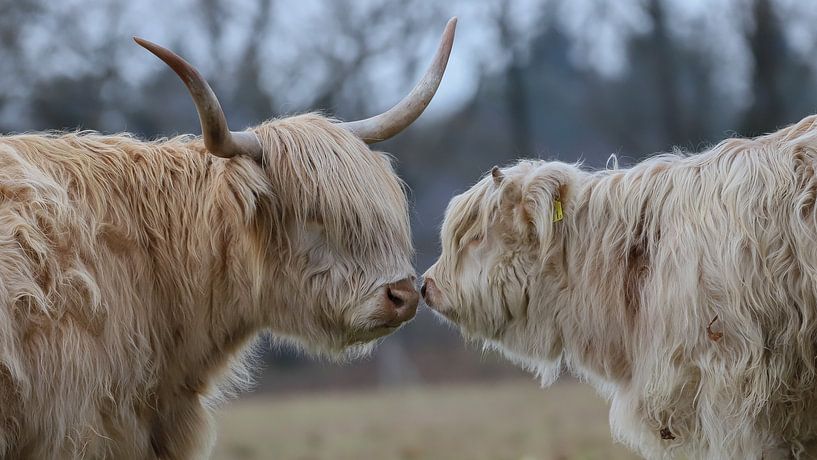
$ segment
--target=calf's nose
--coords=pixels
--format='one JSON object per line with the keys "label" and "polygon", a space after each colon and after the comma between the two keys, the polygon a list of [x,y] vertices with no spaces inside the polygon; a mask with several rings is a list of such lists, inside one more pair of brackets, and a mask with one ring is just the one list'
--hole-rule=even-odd
{"label": "calf's nose", "polygon": [[430,307],[434,308],[434,293],[437,289],[437,288],[433,279],[429,277],[425,277],[421,289],[421,294],[426,303]]}
{"label": "calf's nose", "polygon": [[415,287],[413,278],[407,278],[397,282],[388,284],[386,288],[386,302],[389,308],[393,308],[396,313],[396,322],[402,323],[411,319],[415,316],[416,311],[419,300],[419,295]]}

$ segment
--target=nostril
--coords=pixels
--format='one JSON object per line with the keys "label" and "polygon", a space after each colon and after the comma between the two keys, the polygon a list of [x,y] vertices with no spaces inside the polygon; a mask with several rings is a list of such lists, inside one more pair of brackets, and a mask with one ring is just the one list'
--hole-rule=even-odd
{"label": "nostril", "polygon": [[396,308],[401,308],[404,304],[405,303],[404,299],[399,296],[394,294],[394,293],[391,289],[387,289],[387,296],[389,300],[395,307]]}
{"label": "nostril", "polygon": [[384,306],[393,317],[393,324],[400,324],[409,320],[414,317],[419,301],[419,294],[414,279],[408,278],[387,285],[385,291]]}
{"label": "nostril", "polygon": [[427,285],[424,281],[423,283],[420,291],[422,297],[425,298],[426,298],[427,289]]}

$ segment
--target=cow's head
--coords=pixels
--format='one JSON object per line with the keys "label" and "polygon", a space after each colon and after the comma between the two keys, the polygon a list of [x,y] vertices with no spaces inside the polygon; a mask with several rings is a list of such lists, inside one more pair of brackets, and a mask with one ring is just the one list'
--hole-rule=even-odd
{"label": "cow's head", "polygon": [[260,264],[264,287],[259,295],[263,318],[277,335],[287,337],[311,351],[331,354],[366,351],[371,342],[392,332],[414,316],[419,297],[416,289],[407,203],[402,183],[395,173],[388,155],[368,149],[367,145],[390,138],[410,125],[428,105],[442,78],[452,46],[456,21],[455,17],[448,23],[433,62],[423,78],[410,94],[387,112],[365,120],[341,123],[315,114],[310,114],[268,121],[242,132],[231,132],[219,103],[206,81],[193,67],[171,51],[141,39],[135,40],[168,64],[181,78],[191,93],[199,114],[205,147],[213,155],[246,163],[254,161],[256,167],[262,169],[269,195],[260,199],[258,222]]}
{"label": "cow's head", "polygon": [[465,337],[483,340],[528,365],[539,367],[543,361],[557,362],[561,352],[561,342],[554,317],[556,300],[561,289],[557,255],[561,253],[564,229],[560,216],[554,214],[562,203],[566,206],[578,169],[570,165],[537,161],[524,161],[504,170],[496,168],[469,190],[453,198],[447,209],[441,233],[442,252],[440,258],[423,276],[422,294],[430,308],[459,326]]}

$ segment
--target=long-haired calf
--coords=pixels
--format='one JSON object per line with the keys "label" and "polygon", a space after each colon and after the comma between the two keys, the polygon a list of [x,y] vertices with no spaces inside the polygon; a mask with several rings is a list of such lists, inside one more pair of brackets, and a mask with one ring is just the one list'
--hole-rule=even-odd
{"label": "long-haired calf", "polygon": [[425,274],[424,296],[433,310],[459,325],[464,335],[480,341],[537,374],[545,385],[554,381],[564,367],[593,384],[612,404],[610,420],[615,438],[649,458],[672,458],[683,452],[693,458],[810,458],[817,454],[813,444],[817,434],[817,123],[814,115],[777,132],[754,139],[729,139],[705,152],[689,156],[678,153],[657,156],[629,168],[592,172],[560,162],[524,161],[504,169],[497,168],[449,204],[442,230],[442,256]]}

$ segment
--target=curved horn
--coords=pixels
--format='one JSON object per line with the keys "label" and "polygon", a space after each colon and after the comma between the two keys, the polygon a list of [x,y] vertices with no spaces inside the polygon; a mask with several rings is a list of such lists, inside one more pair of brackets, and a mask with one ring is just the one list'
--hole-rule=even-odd
{"label": "curved horn", "polygon": [[166,63],[181,79],[188,89],[194,101],[200,121],[205,146],[209,152],[219,157],[230,158],[239,155],[249,156],[257,161],[261,159],[263,150],[255,134],[248,132],[231,132],[228,127],[227,121],[216,96],[207,82],[198,71],[181,57],[167,49],[144,39],[133,37],[135,42],[146,49]]}
{"label": "curved horn", "polygon": [[441,81],[446,68],[453,43],[457,20],[454,16],[448,21],[436,53],[432,62],[421,81],[413,88],[411,92],[398,103],[386,112],[367,119],[357,121],[341,123],[340,125],[353,133],[368,144],[379,142],[391,138],[406,128],[420,116],[432,99]]}

